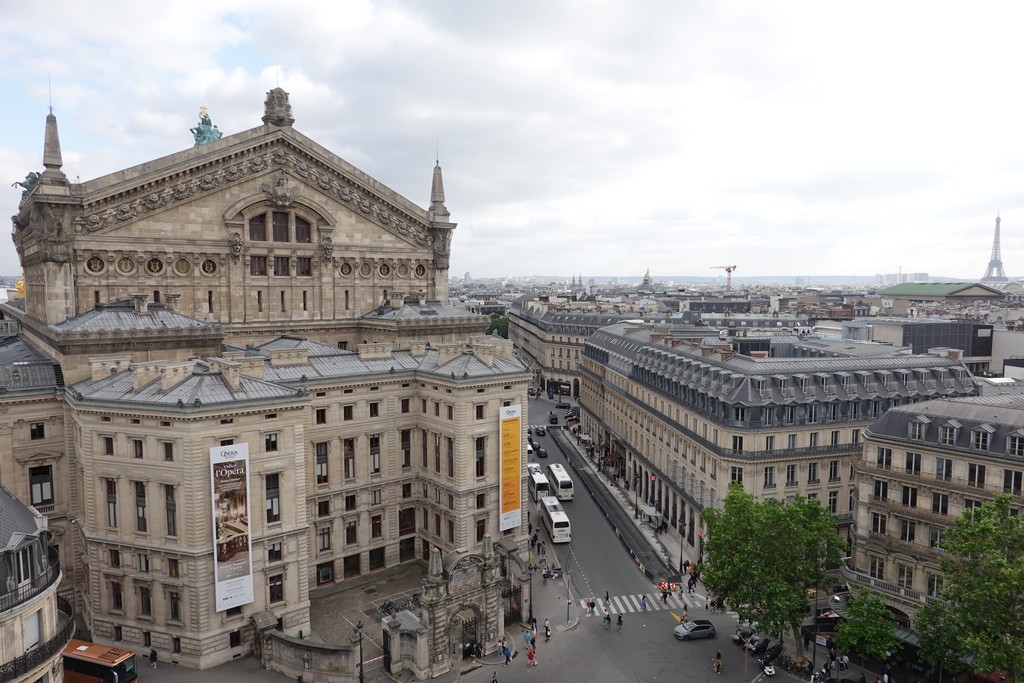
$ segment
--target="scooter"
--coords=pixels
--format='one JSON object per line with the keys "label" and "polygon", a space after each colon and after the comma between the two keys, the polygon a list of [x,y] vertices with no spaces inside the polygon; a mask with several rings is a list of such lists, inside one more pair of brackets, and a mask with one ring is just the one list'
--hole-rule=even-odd
{"label": "scooter", "polygon": [[731,636],[732,640],[737,646],[746,647],[752,638],[756,638],[756,630],[752,628],[746,628],[738,626],[736,632]]}

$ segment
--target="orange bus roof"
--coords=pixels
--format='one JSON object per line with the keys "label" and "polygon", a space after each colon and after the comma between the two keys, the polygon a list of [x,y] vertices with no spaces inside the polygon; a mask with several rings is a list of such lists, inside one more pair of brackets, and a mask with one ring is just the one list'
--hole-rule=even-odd
{"label": "orange bus roof", "polygon": [[110,646],[72,639],[64,650],[64,655],[111,665],[115,665],[133,656],[132,652]]}

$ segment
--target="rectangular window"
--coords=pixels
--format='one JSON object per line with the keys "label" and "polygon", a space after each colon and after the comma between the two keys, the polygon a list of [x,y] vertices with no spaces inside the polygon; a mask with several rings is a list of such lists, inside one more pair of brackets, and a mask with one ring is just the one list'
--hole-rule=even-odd
{"label": "rectangular window", "polygon": [[295,241],[301,243],[311,243],[311,224],[301,217],[295,216]]}
{"label": "rectangular window", "polygon": [[986,466],[982,464],[972,464],[974,463],[968,465],[968,485],[973,487],[984,488],[986,481]]}
{"label": "rectangular window", "polygon": [[121,567],[120,554],[119,550],[113,549],[112,548],[109,552],[109,563],[112,568],[117,568]]}
{"label": "rectangular window", "polygon": [[485,411],[485,405],[475,405],[475,415],[477,420],[480,420],[484,419]]}
{"label": "rectangular window", "polygon": [[143,441],[138,439],[131,439],[132,450],[134,458],[138,459],[142,459],[144,456]]}
{"label": "rectangular window", "polygon": [[814,424],[818,422],[818,406],[813,404],[807,406],[807,424]]}
{"label": "rectangular window", "polygon": [[134,482],[135,492],[136,522],[136,530],[140,532],[146,532],[148,526],[146,514],[146,486],[144,482]]}
{"label": "rectangular window", "polygon": [[44,439],[45,433],[44,423],[40,422],[35,423],[30,423],[30,436],[31,440],[37,440]]}
{"label": "rectangular window", "polygon": [[793,464],[789,464],[786,468],[786,486],[792,486],[797,484],[797,465]]}
{"label": "rectangular window", "polygon": [[117,501],[117,491],[116,480],[112,479],[105,479],[107,506],[108,527],[115,528],[118,526]]}
{"label": "rectangular window", "polygon": [[950,446],[955,445],[956,439],[956,429],[953,427],[948,425],[940,426],[940,436],[939,441],[940,445],[945,445]]}
{"label": "rectangular window", "polygon": [[369,444],[370,466],[370,474],[380,474],[381,470],[381,459],[380,444],[381,438],[379,434],[374,435],[370,435],[368,440]]}
{"label": "rectangular window", "polygon": [[265,452],[276,452],[278,449],[278,433],[269,433],[265,435]]}
{"label": "rectangular window", "polygon": [[260,215],[252,218],[249,221],[249,241],[266,241],[266,219],[264,215]]}
{"label": "rectangular window", "polygon": [[312,259],[309,257],[296,257],[296,275],[300,277],[312,277]]}
{"label": "rectangular window", "polygon": [[350,494],[345,496],[344,503],[344,509],[347,511],[352,511],[356,509],[357,505],[357,498],[355,494]]}
{"label": "rectangular window", "polygon": [[358,543],[358,524],[355,520],[346,522],[345,532],[346,544],[350,545]]}
{"label": "rectangular window", "polygon": [[941,575],[929,572],[927,575],[927,595],[933,598],[939,598],[941,594],[943,583],[943,578]]}
{"label": "rectangular window", "polygon": [[838,481],[841,479],[840,468],[840,460],[830,460],[829,463],[829,481],[832,482]]}
{"label": "rectangular window", "polygon": [[54,503],[53,488],[52,466],[48,465],[29,468],[31,505],[50,505]]}
{"label": "rectangular window", "polygon": [[907,452],[905,455],[905,467],[906,473],[919,476],[921,471],[921,464],[922,456],[918,453]]}
{"label": "rectangular window", "polygon": [[319,425],[327,424],[327,408],[320,408],[315,410],[315,423]]}
{"label": "rectangular window", "polygon": [[873,579],[884,580],[884,568],[885,562],[883,558],[872,556],[869,560],[869,574]]}
{"label": "rectangular window", "polygon": [[344,474],[344,479],[350,479],[355,478],[356,474],[355,451],[355,440],[351,438],[343,439],[343,452]]}
{"label": "rectangular window", "polygon": [[861,431],[860,429],[853,429],[851,433],[851,443],[856,444],[860,443],[860,439]]}
{"label": "rectangular window", "polygon": [[923,440],[925,431],[925,425],[920,422],[911,422],[909,426],[909,438],[912,440]]}
{"label": "rectangular window", "polygon": [[400,443],[402,462],[402,469],[411,467],[411,434],[412,430],[408,429],[400,431]]}
{"label": "rectangular window", "polygon": [[331,528],[328,526],[318,528],[317,533],[317,539],[318,551],[323,552],[331,549]]}
{"label": "rectangular window", "polygon": [[102,438],[102,444],[103,454],[105,455],[114,456],[114,441],[113,437],[106,436]]}
{"label": "rectangular window", "polygon": [[1009,436],[1007,442],[1007,454],[1013,456],[1024,456],[1024,437],[1018,436]]}
{"label": "rectangular window", "polygon": [[876,480],[874,483],[874,498],[878,500],[888,500],[888,481]]}
{"label": "rectangular window", "polygon": [[278,242],[289,242],[289,214],[285,212],[273,212],[272,219],[273,241]]}
{"label": "rectangular window", "polygon": [[900,540],[904,542],[911,543],[915,542],[916,528],[916,523],[909,520],[900,520]]}
{"label": "rectangular window", "polygon": [[454,522],[451,520],[447,520],[447,537],[449,542],[454,542],[454,535],[455,537],[454,528]]}
{"label": "rectangular window", "polygon": [[168,576],[172,578],[176,578],[180,576],[180,569],[179,560],[172,558],[168,560]]}
{"label": "rectangular window", "polygon": [[892,453],[891,449],[887,448],[878,447],[876,454],[876,464],[879,469],[891,469],[892,461]]}
{"label": "rectangular window", "polygon": [[334,562],[326,562],[317,565],[317,585],[322,585],[333,582],[334,578],[333,576]]}
{"label": "rectangular window", "polygon": [[407,499],[412,497],[412,483],[404,483],[402,486],[402,498]]}
{"label": "rectangular window", "polygon": [[476,522],[476,539],[477,543],[482,543],[486,534],[486,518],[482,519],[478,519]]}
{"label": "rectangular window", "polygon": [[735,452],[742,452],[743,448],[743,436],[732,436],[732,450]]}
{"label": "rectangular window", "polygon": [[741,467],[732,466],[730,469],[730,481],[734,483],[738,483],[743,484],[743,468]]}
{"label": "rectangular window", "polygon": [[379,417],[380,411],[380,406],[379,402],[370,402],[369,405],[369,416],[373,418],[375,417]]}
{"label": "rectangular window", "polygon": [[909,507],[917,507],[917,488],[908,486],[902,486],[902,505]]}
{"label": "rectangular window", "polygon": [[375,515],[371,517],[371,538],[380,538],[382,535],[383,524],[382,521],[382,515]]}
{"label": "rectangular window", "polygon": [[265,505],[266,523],[272,523],[280,522],[280,477],[279,473],[270,473],[265,476]]}
{"label": "rectangular window", "polygon": [[774,435],[770,435],[765,437],[765,451],[770,452],[774,450],[775,437]]}
{"label": "rectangular window", "polygon": [[936,526],[931,526],[929,529],[929,547],[934,548],[938,547],[941,543],[944,530],[944,527]]}
{"label": "rectangular window", "polygon": [[267,561],[270,563],[281,561],[283,554],[282,545],[281,541],[267,544]]}
{"label": "rectangular window", "polygon": [[330,500],[322,500],[317,502],[317,517],[322,518],[329,517],[331,513],[330,510]]}
{"label": "rectangular window", "polygon": [[948,514],[948,494],[936,492],[932,494],[932,512],[943,515]]}
{"label": "rectangular window", "polygon": [[163,485],[164,490],[165,504],[166,532],[169,537],[177,537],[176,510],[176,493],[174,485]]}
{"label": "rectangular window", "polygon": [[775,466],[766,466],[764,469],[764,476],[763,487],[767,489],[771,488],[775,488]]}
{"label": "rectangular window", "polygon": [[343,406],[343,421],[352,421],[354,418],[354,407],[351,405]]}
{"label": "rectangular window", "polygon": [[400,404],[400,413],[406,414],[410,412],[410,399],[406,398],[402,398]]}
{"label": "rectangular window", "polygon": [[254,256],[256,255],[250,257],[250,275],[255,276],[267,276],[267,256]]}
{"label": "rectangular window", "polygon": [[145,616],[152,616],[152,602],[150,588],[143,586],[139,588],[139,614]]}
{"label": "rectangular window", "polygon": [[808,464],[808,484],[815,484],[819,483],[818,472],[818,463],[814,462]]}
{"label": "rectangular window", "polygon": [[382,489],[370,489],[370,505],[380,505],[382,502]]}
{"label": "rectangular window", "polygon": [[182,621],[181,614],[181,598],[180,593],[170,592],[168,596],[169,598],[169,616],[170,620],[179,622]]}
{"label": "rectangular window", "polygon": [[314,444],[316,461],[316,481],[317,485],[329,483],[328,458],[328,448],[329,444],[326,442],[318,442]]}
{"label": "rectangular window", "polygon": [[284,600],[284,590],[283,575],[279,574],[268,577],[268,584],[269,602],[272,603],[280,602]]}
{"label": "rectangular window", "polygon": [[910,565],[897,564],[897,585],[902,588],[907,589],[913,589],[913,569]]}
{"label": "rectangular window", "polygon": [[828,508],[830,513],[834,515],[838,514],[838,496],[839,492],[834,490],[828,492]]}
{"label": "rectangular window", "polygon": [[872,532],[881,535],[885,535],[887,530],[887,516],[881,513],[874,512],[872,515]]}
{"label": "rectangular window", "polygon": [[983,429],[977,429],[971,433],[972,439],[971,447],[975,450],[988,451],[991,434]]}
{"label": "rectangular window", "polygon": [[112,581],[110,585],[111,609],[118,611],[123,611],[123,599],[122,586],[120,582]]}
{"label": "rectangular window", "polygon": [[1006,469],[1004,471],[1004,492],[1014,494],[1020,494],[1022,491],[1022,477],[1024,477],[1024,473],[1021,471]]}
{"label": "rectangular window", "polygon": [[809,434],[809,447],[816,448],[819,444],[819,435],[816,431]]}
{"label": "rectangular window", "polygon": [[174,444],[171,442],[162,442],[163,455],[165,461],[169,462],[174,460]]}
{"label": "rectangular window", "polygon": [[147,574],[150,570],[150,559],[148,554],[144,554],[140,553],[138,556],[139,571]]}
{"label": "rectangular window", "polygon": [[950,481],[952,477],[953,463],[952,459],[944,458],[936,458],[935,462],[936,479],[943,481]]}

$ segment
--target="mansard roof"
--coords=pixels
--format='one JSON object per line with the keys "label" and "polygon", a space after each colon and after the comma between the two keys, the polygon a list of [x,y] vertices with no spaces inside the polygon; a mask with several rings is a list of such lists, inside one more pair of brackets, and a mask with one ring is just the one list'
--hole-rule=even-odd
{"label": "mansard roof", "polygon": [[603,328],[588,339],[587,348],[598,348],[608,353],[610,365],[647,383],[670,388],[672,384],[694,389],[729,403],[748,405],[870,400],[894,397],[925,397],[969,394],[975,391],[974,381],[964,364],[950,358],[931,355],[896,355],[889,357],[841,357],[759,358],[736,354],[726,346],[714,348],[707,339],[695,346],[682,335],[675,337],[673,329],[666,327],[638,326],[626,323]]}
{"label": "mansard roof", "polygon": [[[37,521],[42,517],[20,501],[4,486],[0,486],[0,552],[6,552],[15,549],[21,542],[23,538],[37,536],[40,530],[45,528],[45,524],[40,525]],[[45,518],[41,518],[44,523]]]}
{"label": "mansard roof", "polygon": [[[1024,436],[1020,433],[1024,422],[1024,395],[1016,394],[946,398],[892,408],[870,426],[869,434],[888,439],[909,440],[908,423],[924,417],[931,421],[922,441],[937,447],[942,426],[953,427],[954,443],[942,445],[980,455],[1003,455],[1024,462],[1024,457],[1007,454],[1007,436]],[[987,451],[972,450],[972,433],[980,429],[991,434]]]}
{"label": "mansard roof", "polygon": [[362,320],[373,321],[378,320],[407,322],[428,322],[432,324],[455,320],[463,321],[488,318],[486,316],[471,312],[453,305],[436,301],[427,301],[422,304],[409,302],[397,308],[387,305],[381,306],[363,315]]}
{"label": "mansard roof", "polygon": [[50,390],[62,385],[63,381],[58,373],[56,364],[36,351],[19,336],[13,336],[0,340],[0,387],[7,392],[18,391],[29,391],[43,389]]}
{"label": "mansard roof", "polygon": [[174,332],[205,333],[216,334],[220,332],[220,326],[202,321],[180,313],[162,304],[150,303],[142,310],[137,310],[132,302],[127,299],[106,304],[96,303],[95,308],[52,326],[59,332],[69,335],[80,335],[114,333],[135,334],[148,334]]}

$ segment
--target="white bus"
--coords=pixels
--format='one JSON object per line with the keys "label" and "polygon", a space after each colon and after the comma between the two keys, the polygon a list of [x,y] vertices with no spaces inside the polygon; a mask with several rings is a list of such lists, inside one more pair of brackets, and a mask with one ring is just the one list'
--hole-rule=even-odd
{"label": "white bus", "polygon": [[552,496],[548,496],[541,499],[540,504],[540,513],[543,524],[547,530],[553,543],[567,543],[571,541],[571,529],[569,519],[558,500]]}
{"label": "white bus", "polygon": [[547,478],[552,489],[552,494],[560,500],[574,500],[574,489],[572,481],[564,467],[560,464],[552,464],[547,467],[546,474]]}
{"label": "white bus", "polygon": [[539,503],[542,498],[546,496],[550,496],[550,486],[548,480],[544,474],[539,472],[529,475],[529,493],[532,501]]}

